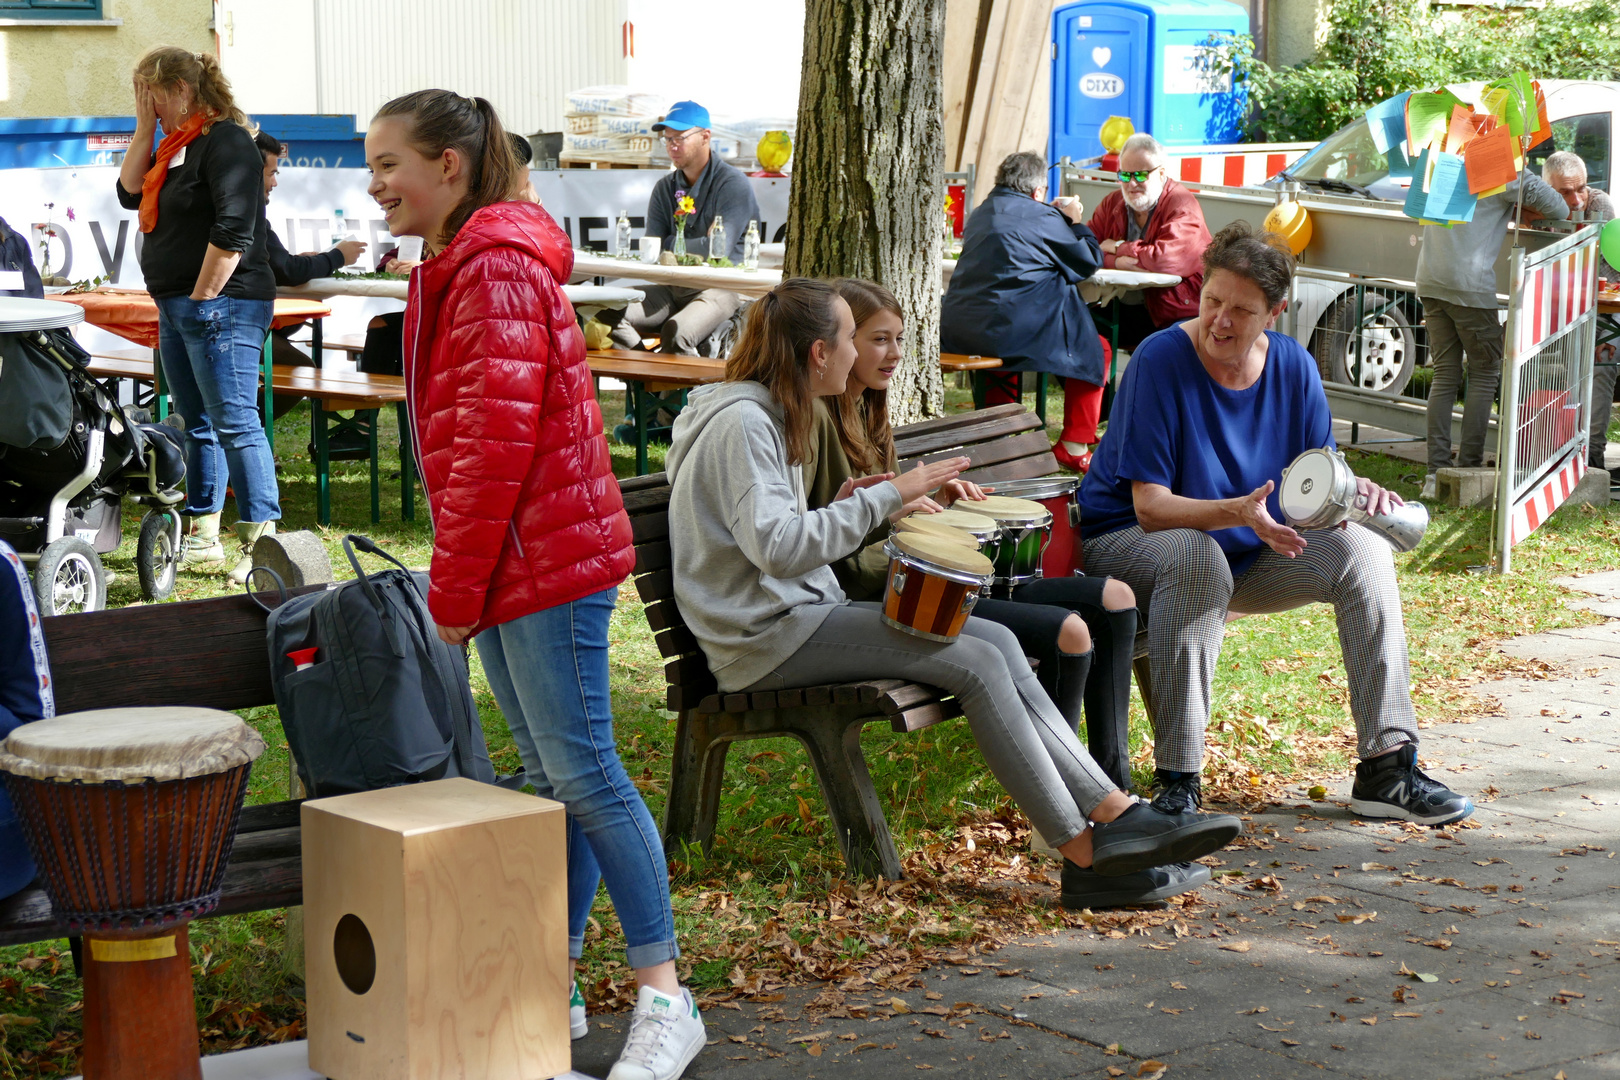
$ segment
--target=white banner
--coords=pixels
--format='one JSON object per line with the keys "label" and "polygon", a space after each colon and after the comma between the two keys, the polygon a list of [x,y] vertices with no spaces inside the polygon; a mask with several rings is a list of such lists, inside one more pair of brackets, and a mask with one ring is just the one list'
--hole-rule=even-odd
{"label": "white banner", "polygon": [[[106,275],[112,284],[128,288],[144,287],[139,258],[142,240],[134,211],[123,210],[114,192],[120,170],[114,166],[0,170],[0,213],[14,229],[32,237],[36,265],[44,266],[41,239],[49,252],[50,271],[76,281]],[[290,252],[329,249],[341,210],[344,232],[353,232],[368,245],[359,265],[372,270],[377,256],[395,244],[375,203],[365,192],[370,178],[366,170],[284,167],[267,209],[270,224]],[[531,173],[542,202],[577,247],[606,251],[611,247],[614,223],[621,209],[629,214],[635,238],[642,234],[648,197],[663,171],[635,169],[575,169]],[[761,210],[761,239],[780,241],[786,227],[788,178],[750,178]],[[333,298],[333,317],[327,321],[328,333],[360,333],[371,314],[403,307],[398,301]]]}

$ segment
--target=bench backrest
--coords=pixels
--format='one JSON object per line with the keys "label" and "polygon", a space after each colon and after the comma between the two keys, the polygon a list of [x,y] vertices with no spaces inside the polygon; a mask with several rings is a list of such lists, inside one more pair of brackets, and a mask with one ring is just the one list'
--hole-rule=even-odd
{"label": "bench backrest", "polygon": [[895,429],[896,453],[902,467],[964,454],[972,459],[972,465],[963,477],[978,484],[1048,476],[1059,470],[1041,419],[1017,402],[987,409],[931,419]]}

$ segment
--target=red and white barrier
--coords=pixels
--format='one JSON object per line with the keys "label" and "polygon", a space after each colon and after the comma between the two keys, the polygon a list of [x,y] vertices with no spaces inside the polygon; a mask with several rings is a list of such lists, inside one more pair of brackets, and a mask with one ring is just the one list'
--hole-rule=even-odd
{"label": "red and white barrier", "polygon": [[1172,147],[1168,152],[1172,158],[1171,174],[1184,182],[1222,185],[1236,187],[1257,185],[1287,168],[1306,154],[1310,146],[1294,148],[1178,156]]}
{"label": "red and white barrier", "polygon": [[1587,470],[1586,449],[1584,444],[1577,447],[1556,470],[1512,507],[1510,522],[1510,545],[1517,545],[1551,516],[1554,511],[1568,499]]}
{"label": "red and white barrier", "polygon": [[1519,356],[1527,356],[1540,346],[1573,325],[1596,306],[1594,262],[1598,255],[1594,246],[1586,245],[1573,250],[1545,265],[1526,272],[1524,285],[1527,303],[1518,327]]}

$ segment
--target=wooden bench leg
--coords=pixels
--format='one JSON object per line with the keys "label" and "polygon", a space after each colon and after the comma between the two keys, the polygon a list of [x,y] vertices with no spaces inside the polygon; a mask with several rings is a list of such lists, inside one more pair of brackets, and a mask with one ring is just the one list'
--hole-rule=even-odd
{"label": "wooden bench leg", "polygon": [[381,522],[378,445],[377,430],[381,410],[367,410],[367,432],[370,469],[371,499],[371,519],[374,524]]}
{"label": "wooden bench leg", "polygon": [[844,707],[827,710],[803,710],[811,716],[794,714],[792,732],[806,747],[823,794],[827,810],[849,870],[854,875],[902,880],[904,875],[887,821],[873,784],[860,745],[861,731],[872,716],[849,717]]}
{"label": "wooden bench leg", "polygon": [[407,407],[404,402],[395,405],[399,437],[402,520],[414,522],[414,487],[415,483],[414,452]]}

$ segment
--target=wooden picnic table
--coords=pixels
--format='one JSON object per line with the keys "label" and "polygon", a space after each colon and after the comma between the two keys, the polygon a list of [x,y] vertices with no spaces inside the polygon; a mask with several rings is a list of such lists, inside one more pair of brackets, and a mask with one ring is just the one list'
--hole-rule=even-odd
{"label": "wooden picnic table", "polygon": [[[55,294],[48,298],[75,304],[85,310],[87,322],[136,344],[155,349],[159,347],[158,309],[156,301],[144,290],[119,289],[104,286],[87,292]],[[276,329],[331,314],[327,305],[309,299],[276,299],[270,328]]]}
{"label": "wooden picnic table", "polygon": [[[403,302],[408,299],[408,279],[403,277],[383,279],[340,274],[330,277],[313,279],[304,285],[279,287],[278,292],[282,297],[297,298],[327,299],[338,296],[391,299]],[[641,300],[645,294],[637,289],[588,285],[564,285],[563,291],[577,311],[588,318],[598,310],[620,308]]]}
{"label": "wooden picnic table", "polygon": [[648,466],[648,429],[654,415],[661,406],[677,412],[684,402],[684,393],[692,387],[723,381],[726,364],[724,360],[621,349],[587,350],[587,360],[594,377],[612,377],[625,382],[628,412],[635,435],[636,457],[636,475],[646,475]]}

